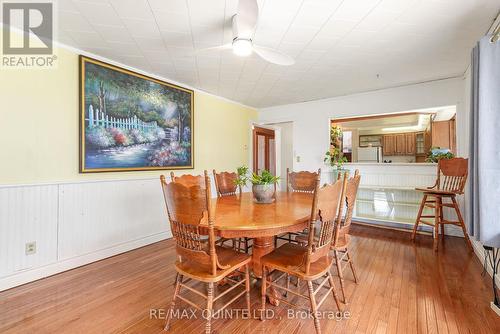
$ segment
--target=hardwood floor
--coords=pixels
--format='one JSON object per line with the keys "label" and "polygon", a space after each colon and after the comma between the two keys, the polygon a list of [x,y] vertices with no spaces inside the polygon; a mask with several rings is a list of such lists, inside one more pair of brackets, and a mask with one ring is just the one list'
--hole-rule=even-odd
{"label": "hardwood floor", "polygon": [[[463,239],[447,237],[436,255],[432,249],[432,237],[418,235],[416,245],[410,242],[410,233],[360,226],[352,226],[354,238],[352,253],[360,279],[359,285],[354,284],[348,270],[345,277],[348,305],[342,307],[351,314],[349,318],[338,321],[325,319],[320,321],[324,333],[500,333],[500,319],[489,307],[492,293],[490,277],[481,277],[482,266],[474,254],[468,252]],[[150,313],[160,309],[167,310],[173,291],[175,251],[172,240],[167,240],[0,293],[0,333],[162,333],[164,320],[150,317]],[[275,311],[275,318],[267,321],[219,319],[213,321],[213,329],[218,333],[314,333],[313,321],[309,319],[288,319],[286,305],[267,308]],[[183,319],[173,321],[170,333],[201,333],[204,328],[204,319],[192,320]],[[252,308],[258,310],[260,301],[258,288],[252,290]],[[328,298],[321,310],[337,311],[332,298]],[[232,308],[245,309],[244,298]],[[191,310],[179,301],[180,309]],[[306,300],[300,302],[306,308]]]}

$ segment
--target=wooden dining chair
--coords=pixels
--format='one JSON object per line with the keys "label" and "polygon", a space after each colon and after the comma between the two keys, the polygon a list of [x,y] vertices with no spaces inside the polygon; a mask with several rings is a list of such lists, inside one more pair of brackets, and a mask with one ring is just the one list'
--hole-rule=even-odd
{"label": "wooden dining chair", "polygon": [[[356,170],[354,176],[347,181],[347,185],[345,189],[345,205],[340,208],[339,213],[331,247],[332,251],[333,251],[338,273],[344,303],[347,303],[345,292],[344,275],[343,273],[348,264],[350,268],[356,285],[359,282],[354,265],[352,257],[349,251],[351,240],[350,230],[354,208],[361,177],[358,170]],[[342,212],[345,206],[345,215],[342,218]]]}
{"label": "wooden dining chair", "polygon": [[[415,240],[417,230],[420,223],[433,226],[433,247],[436,252],[438,249],[438,245],[439,227],[441,227],[441,235],[444,239],[444,225],[448,224],[458,226],[462,229],[466,243],[470,251],[473,250],[458,203],[455,196],[463,194],[468,174],[468,159],[460,158],[454,158],[450,159],[442,159],[438,161],[437,178],[435,183],[432,187],[424,188],[416,188],[416,190],[422,192],[423,196],[414,227],[411,240]],[[444,220],[443,210],[444,207],[454,208],[458,221]],[[426,207],[434,210],[434,215],[424,215],[423,212]],[[433,218],[433,221],[426,221],[421,218]],[[445,199],[452,202],[444,202]]]}
{"label": "wooden dining chair", "polygon": [[[238,177],[237,173],[233,172],[223,172],[217,173],[215,169],[213,171],[214,179],[218,197],[233,196],[241,193],[241,187],[236,184],[236,181]],[[252,245],[251,238],[243,237],[245,238],[241,238],[231,239],[233,243],[233,246],[236,250],[248,253]]]}
{"label": "wooden dining chair", "polygon": [[170,172],[171,180],[173,182],[181,183],[182,184],[188,187],[194,185],[198,185],[204,189],[205,185],[205,180],[203,175],[198,175],[184,174],[180,176],[175,176],[174,172]]}
{"label": "wooden dining chair", "polygon": [[[345,194],[342,195],[345,200],[345,205],[341,205],[336,221],[331,247],[338,273],[344,303],[347,302],[345,293],[344,272],[348,264],[350,268],[356,285],[359,281],[354,265],[352,256],[349,252],[351,237],[349,233],[351,225],[354,208],[361,177],[357,169],[353,177],[348,179],[345,189]],[[308,236],[304,232],[295,238],[300,245],[306,245],[308,241]],[[342,173],[338,173],[338,180],[342,179]],[[345,173],[343,177],[347,177],[349,173]]]}
{"label": "wooden dining chair", "polygon": [[[262,314],[265,314],[267,291],[270,287],[296,295],[309,300],[314,322],[316,333],[321,333],[319,318],[317,312],[331,292],[338,309],[340,308],[333,279],[330,270],[333,262],[330,251],[333,235],[335,222],[340,206],[343,201],[342,194],[348,178],[319,188],[320,178],[318,173],[316,180],[314,195],[308,229],[308,243],[306,247],[293,243],[287,243],[274,250],[261,258],[262,270],[263,274],[261,292]],[[307,282],[308,294],[301,294],[299,289],[295,292],[288,287],[287,275],[296,277]],[[275,295],[274,298],[292,306],[298,306]],[[325,294],[318,301],[317,294],[324,289],[327,289]],[[278,284],[284,278],[286,282],[285,286]],[[321,280],[316,286],[312,281]],[[327,281],[330,287],[324,286]],[[273,279],[272,274],[276,275]]]}
{"label": "wooden dining chair", "polygon": [[[244,295],[246,295],[246,307],[250,313],[250,285],[249,270],[250,256],[236,251],[230,248],[215,246],[214,217],[213,207],[211,203],[210,179],[205,171],[203,188],[200,184],[187,185],[177,182],[167,183],[163,174],[160,178],[171,228],[176,244],[177,259],[175,266],[178,275],[176,279],[174,294],[166,321],[165,330],[169,329],[174,308],[178,299],[197,309],[202,311],[207,321],[205,328],[205,334],[211,333],[211,320],[227,307]],[[245,283],[245,288],[218,310],[214,312],[214,303],[227,294]],[[180,294],[182,289],[202,297],[206,302],[206,307],[199,306],[199,302],[195,302]],[[215,297],[214,284],[223,280],[232,284],[232,286]],[[198,290],[185,284],[191,280],[207,283],[207,292]],[[246,279],[239,281],[226,277],[235,272],[244,274]],[[208,234],[208,240],[201,237]]]}
{"label": "wooden dining chair", "polygon": [[[308,193],[312,194],[315,190],[316,182],[317,177],[321,175],[321,169],[318,169],[318,172],[301,171],[299,172],[290,172],[289,168],[287,168],[287,176],[286,178],[287,192],[295,192]],[[301,233],[290,232],[276,236],[275,241],[275,247],[279,246],[278,245],[278,240],[284,240],[288,242],[296,242],[294,238]]]}

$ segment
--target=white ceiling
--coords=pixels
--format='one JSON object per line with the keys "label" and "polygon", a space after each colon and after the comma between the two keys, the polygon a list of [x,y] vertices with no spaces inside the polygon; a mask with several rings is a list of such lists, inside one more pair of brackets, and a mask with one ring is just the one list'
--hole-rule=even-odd
{"label": "white ceiling", "polygon": [[296,64],[289,67],[272,65],[255,56],[240,58],[227,51],[220,51],[194,53],[195,49],[210,47],[230,42],[232,38],[230,19],[236,10],[238,0],[59,0],[58,5],[60,42],[187,85],[255,107],[263,107],[335,96],[349,93],[461,75],[467,67],[471,46],[487,31],[500,7],[499,0],[259,0],[260,17],[254,38],[256,44],[277,48],[296,58]]}

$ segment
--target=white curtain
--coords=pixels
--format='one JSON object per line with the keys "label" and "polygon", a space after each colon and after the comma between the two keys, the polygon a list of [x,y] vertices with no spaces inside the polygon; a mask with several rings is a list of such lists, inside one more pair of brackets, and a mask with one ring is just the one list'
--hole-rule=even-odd
{"label": "white curtain", "polygon": [[470,166],[470,198],[469,205],[470,221],[469,232],[485,245],[500,248],[500,242],[500,42],[490,43],[491,36],[484,36],[472,52],[471,119]]}

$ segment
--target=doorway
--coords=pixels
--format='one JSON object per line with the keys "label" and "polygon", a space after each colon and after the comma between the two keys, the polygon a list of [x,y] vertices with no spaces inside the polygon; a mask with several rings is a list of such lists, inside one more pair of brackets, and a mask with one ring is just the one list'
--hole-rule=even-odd
{"label": "doorway", "polygon": [[276,175],[276,152],[275,131],[271,129],[260,127],[254,126],[253,131],[253,171],[256,173],[260,173],[264,170],[267,170],[274,175]]}
{"label": "doorway", "polygon": [[293,122],[283,122],[279,123],[275,123],[269,124],[276,128],[280,130],[280,140],[276,140],[276,146],[281,149],[277,156],[281,158],[281,163],[276,165],[280,165],[279,169],[281,180],[281,191],[286,191],[286,181],[287,169],[293,172]]}

